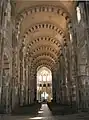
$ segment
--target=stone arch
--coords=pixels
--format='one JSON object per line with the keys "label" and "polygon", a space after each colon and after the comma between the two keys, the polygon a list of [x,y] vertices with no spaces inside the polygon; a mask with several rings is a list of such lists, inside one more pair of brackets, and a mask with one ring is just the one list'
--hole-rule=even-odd
{"label": "stone arch", "polygon": [[63,29],[58,25],[56,25],[56,24],[51,22],[45,21],[46,22],[37,23],[33,25],[32,25],[26,29],[22,38],[25,39],[27,35],[30,35],[28,34],[33,33],[39,29],[44,28],[53,30],[59,34],[60,34],[65,40],[67,36],[66,35]]}
{"label": "stone arch", "polygon": [[25,17],[31,14],[39,12],[50,12],[55,13],[56,11],[57,15],[60,15],[64,17],[68,24],[69,22],[70,24],[70,15],[67,10],[64,10],[66,9],[61,7],[61,6],[47,5],[37,5],[32,7],[28,8],[30,7],[24,9],[19,13],[18,14],[16,18],[17,20],[17,24],[16,25],[17,27],[15,28],[19,28],[18,27],[21,23]]}
{"label": "stone arch", "polygon": [[40,37],[33,40],[29,43],[29,47],[33,47],[31,46],[35,44],[38,42],[43,41],[43,42],[47,41],[51,42],[51,43],[56,45],[56,46],[60,47],[60,43],[59,40],[56,39],[49,36],[42,36],[44,37]]}
{"label": "stone arch", "polygon": [[36,70],[40,65],[47,66],[49,67],[51,71],[53,70],[55,63],[52,61],[48,59],[49,60],[45,59],[41,59],[36,62],[37,63],[32,64],[31,69],[31,74],[34,76],[32,71],[36,71]]}
{"label": "stone arch", "polygon": [[51,70],[50,66],[45,64],[46,65],[43,64],[41,65],[36,69],[38,70],[43,67],[47,67],[51,72]]}
{"label": "stone arch", "polygon": [[54,52],[55,56],[56,54],[57,56],[58,52],[54,47],[53,49],[50,45],[46,46],[48,45],[42,45],[44,46],[40,46],[36,48],[34,48],[36,49],[31,52],[31,55],[35,54],[33,53],[37,53],[37,51],[43,51],[44,50]]}
{"label": "stone arch", "polygon": [[36,69],[41,65],[45,66],[49,66],[50,70],[54,69],[53,68],[53,62],[52,64],[49,60],[48,62],[44,60],[42,61],[41,61],[36,64],[32,67],[32,69]]}
{"label": "stone arch", "polygon": [[51,66],[55,64],[55,62],[50,59],[43,58],[42,60],[42,58],[38,60],[32,65],[35,66],[40,63],[44,63],[48,64],[49,62],[50,66]]}
{"label": "stone arch", "polygon": [[49,60],[54,62],[55,64],[55,60],[49,56],[41,55],[43,56],[39,56],[36,58],[34,58],[32,64],[33,64],[39,61],[39,60],[43,60],[44,58],[44,60],[49,59]]}
{"label": "stone arch", "polygon": [[42,52],[38,54],[37,54],[31,57],[33,58],[32,61],[36,58],[40,56],[49,56],[53,59],[56,60],[57,58],[58,57],[54,56],[54,54],[50,52]]}

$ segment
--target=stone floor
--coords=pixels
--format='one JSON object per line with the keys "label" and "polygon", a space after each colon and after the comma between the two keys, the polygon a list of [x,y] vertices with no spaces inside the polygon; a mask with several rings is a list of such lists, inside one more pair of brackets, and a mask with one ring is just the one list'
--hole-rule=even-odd
{"label": "stone floor", "polygon": [[81,113],[77,114],[65,115],[55,115],[57,114],[54,115],[52,114],[47,105],[48,104],[42,104],[42,107],[41,108],[36,115],[28,116],[17,116],[5,115],[4,117],[0,118],[0,120],[89,120],[89,113]]}

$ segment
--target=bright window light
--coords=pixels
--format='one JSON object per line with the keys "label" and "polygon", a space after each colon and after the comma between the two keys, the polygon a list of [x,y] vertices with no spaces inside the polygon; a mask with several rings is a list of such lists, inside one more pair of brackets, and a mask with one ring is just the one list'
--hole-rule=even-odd
{"label": "bright window light", "polygon": [[78,24],[80,22],[81,18],[81,12],[79,7],[76,8],[77,12],[77,16]]}
{"label": "bright window light", "polygon": [[42,107],[41,109],[40,107],[40,111],[43,111]]}
{"label": "bright window light", "polygon": [[39,114],[43,113],[43,111],[38,111]]}
{"label": "bright window light", "polygon": [[40,95],[43,97],[46,99],[47,99],[48,95],[46,92],[44,92]]}
{"label": "bright window light", "polygon": [[49,74],[47,70],[42,70],[41,74],[44,75],[45,75]]}
{"label": "bright window light", "polygon": [[72,36],[70,32],[70,40],[72,43]]}

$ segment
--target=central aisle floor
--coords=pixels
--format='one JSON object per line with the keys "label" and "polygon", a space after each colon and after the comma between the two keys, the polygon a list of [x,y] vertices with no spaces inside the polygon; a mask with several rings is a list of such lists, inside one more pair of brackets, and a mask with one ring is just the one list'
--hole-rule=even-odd
{"label": "central aisle floor", "polygon": [[1,120],[89,120],[89,113],[81,113],[77,114],[63,115],[53,115],[49,109],[47,105],[48,104],[42,104],[42,106],[39,111],[38,111],[36,115],[35,114],[30,116],[31,115],[24,116],[26,115],[19,116],[15,116],[5,115],[4,118],[5,119],[1,118],[0,119]]}
{"label": "central aisle floor", "polygon": [[55,120],[59,120],[55,118],[57,118],[57,116],[53,116],[51,111],[49,109],[47,105],[48,104],[42,104],[42,106],[38,112],[38,114],[34,117],[30,118],[30,120]]}

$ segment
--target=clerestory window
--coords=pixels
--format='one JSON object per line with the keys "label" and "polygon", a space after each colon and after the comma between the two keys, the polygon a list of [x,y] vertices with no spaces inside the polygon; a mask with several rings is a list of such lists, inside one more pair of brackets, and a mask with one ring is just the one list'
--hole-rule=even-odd
{"label": "clerestory window", "polygon": [[81,20],[81,12],[80,7],[77,7],[76,9],[77,13],[77,16],[78,24]]}

